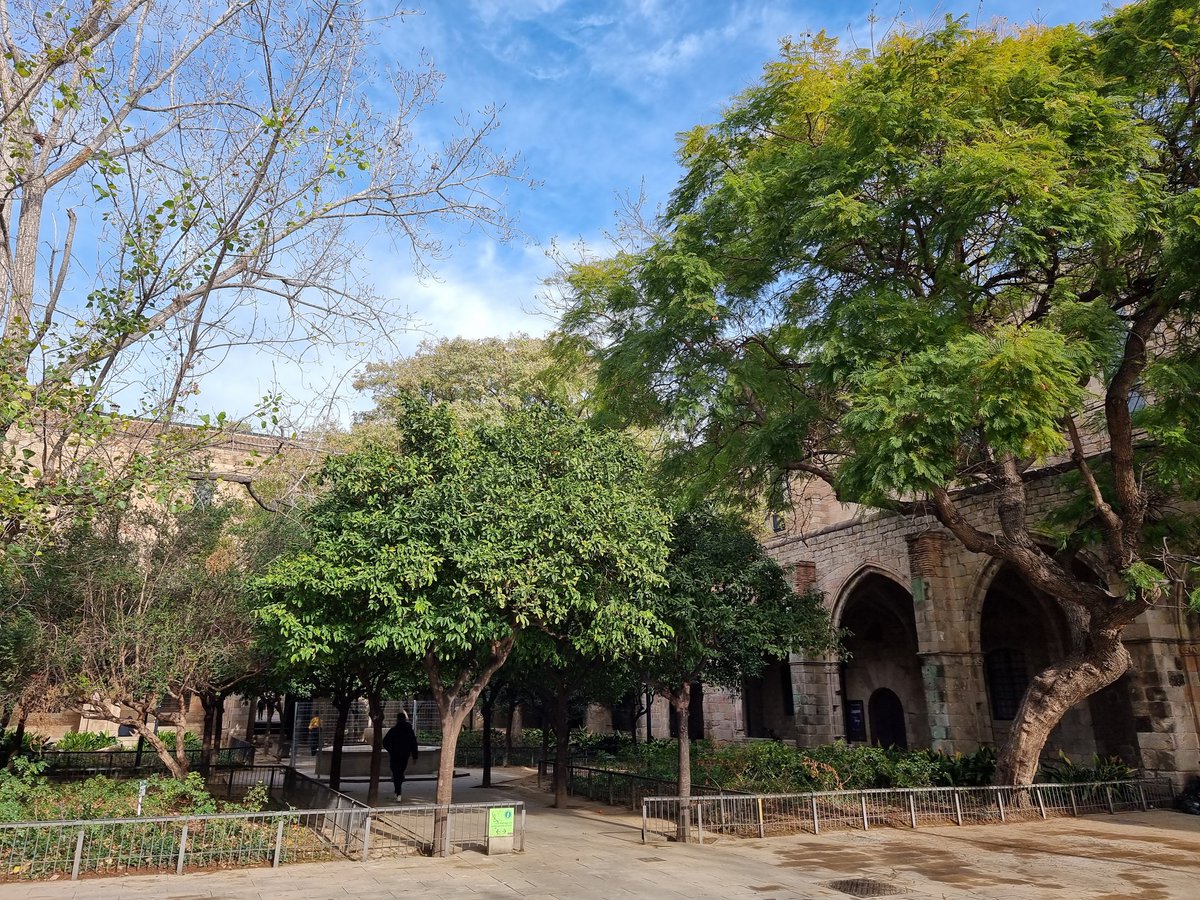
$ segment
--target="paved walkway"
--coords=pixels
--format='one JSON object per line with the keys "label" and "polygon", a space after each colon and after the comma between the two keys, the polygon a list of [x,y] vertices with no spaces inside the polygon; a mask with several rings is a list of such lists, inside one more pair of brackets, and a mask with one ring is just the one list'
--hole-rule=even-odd
{"label": "paved walkway", "polygon": [[[547,796],[517,779],[485,791],[474,778],[456,782],[455,800],[522,798],[529,804],[527,852],[501,858],[465,853],[447,860],[410,857],[369,863],[323,863],[183,876],[132,876],[123,878],[0,886],[0,900],[201,900],[329,900],[333,898],[561,898],[567,900],[632,897],[671,898],[842,898],[851,896],[828,885],[838,879],[873,879],[895,890],[897,898],[1017,898],[1032,900],[1071,898],[1167,900],[1200,896],[1200,818],[1162,811],[995,826],[944,827],[913,831],[896,829],[751,840],[726,840],[713,845],[640,844],[640,818],[627,811],[581,802],[564,811],[545,807]],[[416,783],[406,788],[406,799],[421,800],[433,787]]]}

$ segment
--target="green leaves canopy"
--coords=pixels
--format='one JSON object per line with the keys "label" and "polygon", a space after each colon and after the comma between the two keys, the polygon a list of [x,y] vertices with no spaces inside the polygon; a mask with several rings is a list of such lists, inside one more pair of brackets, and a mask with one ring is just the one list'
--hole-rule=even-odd
{"label": "green leaves canopy", "polygon": [[785,659],[790,652],[805,650],[820,652],[832,649],[836,642],[819,593],[795,594],[784,572],[767,554],[742,521],[731,515],[698,510],[680,515],[672,527],[672,545],[667,571],[667,583],[655,602],[655,612],[673,631],[667,643],[648,658],[650,682],[675,695],[682,686],[697,679],[714,686],[740,691],[744,679],[758,676],[769,662]]}
{"label": "green leaves canopy", "polygon": [[[591,351],[599,361],[599,403],[621,421],[668,424],[676,436],[674,462],[703,491],[720,482],[758,489],[779,487],[781,474],[799,472],[830,480],[842,498],[880,505],[947,485],[985,479],[980,463],[1003,458],[1042,459],[1065,450],[1064,419],[1084,415],[1087,397],[1109,390],[1115,411],[1140,379],[1162,403],[1137,422],[1172,451],[1143,454],[1147,476],[1197,480],[1200,442],[1185,409],[1200,387],[1195,351],[1200,226],[1194,155],[1200,28],[1193,3],[1160,0],[1129,5],[1090,34],[1078,28],[970,29],[955,21],[927,34],[896,32],[871,54],[842,50],[823,34],[805,43],[786,43],[759,83],[736,99],[721,122],[686,134],[679,153],[685,171],[655,242],[567,272],[566,344]],[[1145,350],[1144,373],[1121,363]],[[1166,326],[1179,341],[1151,340]]]}
{"label": "green leaves canopy", "polygon": [[581,650],[597,651],[652,642],[658,631],[645,599],[659,581],[666,552],[667,519],[653,498],[642,461],[625,438],[596,430],[556,410],[536,409],[508,412],[500,423],[461,428],[447,408],[407,399],[394,446],[374,444],[328,461],[321,476],[329,491],[309,512],[312,549],[280,559],[258,586],[266,600],[262,615],[280,632],[294,659],[310,659],[340,644],[359,642],[367,649],[391,646],[417,658],[443,662],[471,660],[492,644],[530,627],[555,632],[573,619],[585,619],[589,628],[572,636]]}

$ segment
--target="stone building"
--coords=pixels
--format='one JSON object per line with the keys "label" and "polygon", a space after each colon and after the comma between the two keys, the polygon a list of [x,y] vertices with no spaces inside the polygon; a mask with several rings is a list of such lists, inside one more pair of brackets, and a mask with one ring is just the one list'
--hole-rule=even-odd
{"label": "stone building", "polygon": [[[722,741],[777,737],[808,747],[838,740],[965,752],[1003,740],[1030,678],[1045,664],[1063,655],[1069,640],[1067,620],[1056,602],[1028,586],[1014,570],[988,556],[968,552],[933,517],[887,514],[840,504],[820,485],[809,488],[793,509],[790,525],[776,519],[775,532],[763,538],[769,553],[790,572],[797,590],[814,585],[824,593],[834,624],[845,631],[846,658],[792,656],[787,662],[775,663],[737,694],[706,689],[701,700],[702,735]],[[1163,603],[1138,619],[1124,634],[1134,667],[1117,682],[1069,712],[1052,735],[1046,751],[1051,758],[1063,751],[1076,761],[1089,761],[1094,754],[1118,757],[1149,772],[1182,780],[1200,770],[1200,639],[1200,620],[1175,604]],[[1054,468],[1033,474],[1029,486],[1029,513],[1032,522],[1064,496],[1065,486]],[[966,501],[968,514],[981,526],[995,520],[990,496],[979,495]]]}

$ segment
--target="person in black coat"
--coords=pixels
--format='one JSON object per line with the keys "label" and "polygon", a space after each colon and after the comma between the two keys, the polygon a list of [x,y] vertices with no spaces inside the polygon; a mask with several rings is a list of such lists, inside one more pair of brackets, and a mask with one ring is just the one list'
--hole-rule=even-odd
{"label": "person in black coat", "polygon": [[387,732],[383,740],[383,747],[388,753],[395,790],[395,801],[400,802],[405,774],[410,759],[415,761],[418,757],[418,745],[416,735],[406,712],[401,709],[396,725]]}

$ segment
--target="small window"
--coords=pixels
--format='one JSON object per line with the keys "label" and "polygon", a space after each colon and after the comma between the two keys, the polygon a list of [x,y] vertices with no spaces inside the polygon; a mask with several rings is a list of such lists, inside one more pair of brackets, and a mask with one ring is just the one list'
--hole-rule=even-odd
{"label": "small window", "polygon": [[1023,652],[1015,649],[1002,648],[987,652],[985,659],[985,671],[992,708],[993,719],[1009,721],[1015,719],[1022,698],[1029,683],[1029,679]]}
{"label": "small window", "polygon": [[771,525],[773,533],[780,533],[786,529],[786,523],[783,517],[776,513],[771,514]]}

